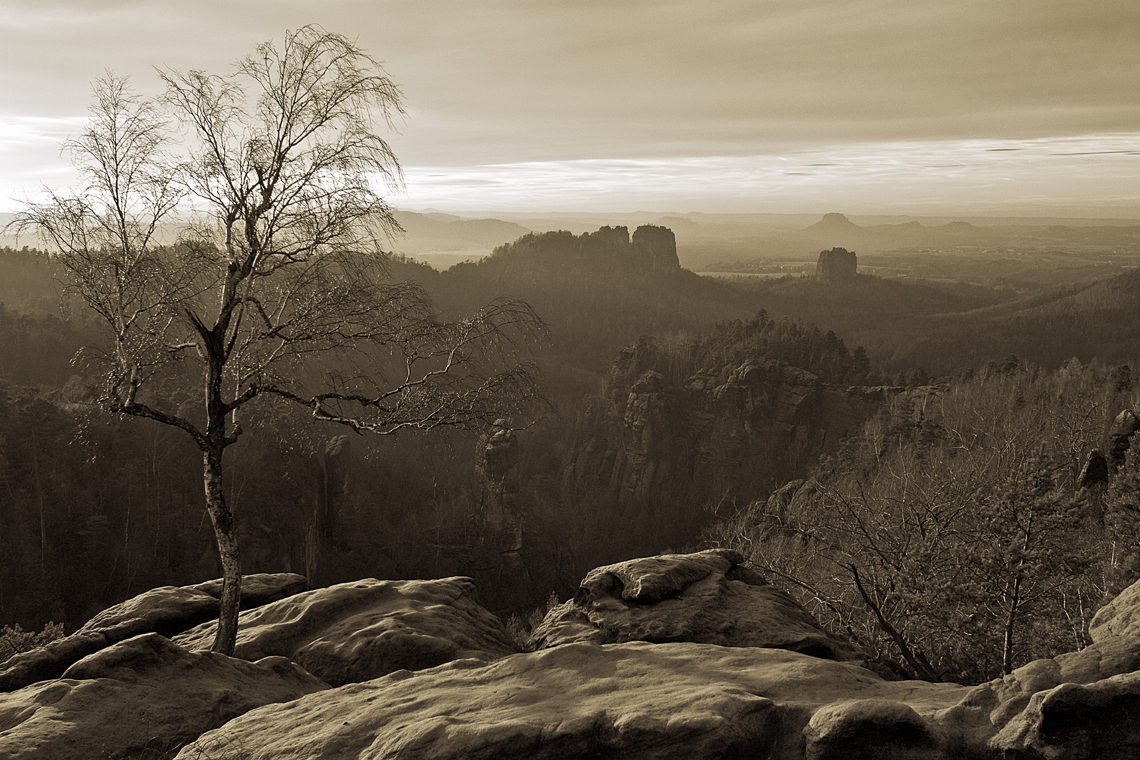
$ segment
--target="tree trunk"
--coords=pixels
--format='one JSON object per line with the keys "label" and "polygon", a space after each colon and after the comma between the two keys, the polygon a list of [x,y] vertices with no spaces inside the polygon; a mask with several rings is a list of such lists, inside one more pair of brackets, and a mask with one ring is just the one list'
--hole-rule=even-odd
{"label": "tree trunk", "polygon": [[1011,675],[1013,668],[1013,654],[1015,637],[1014,635],[1017,613],[1021,602],[1020,595],[1021,578],[1019,576],[1015,578],[1009,604],[1008,612],[1004,627],[1002,675]]}
{"label": "tree trunk", "polygon": [[204,451],[204,479],[207,508],[213,524],[223,573],[223,580],[217,633],[212,647],[213,651],[232,656],[235,649],[241,591],[241,570],[235,520],[225,501],[222,477],[222,448]]}

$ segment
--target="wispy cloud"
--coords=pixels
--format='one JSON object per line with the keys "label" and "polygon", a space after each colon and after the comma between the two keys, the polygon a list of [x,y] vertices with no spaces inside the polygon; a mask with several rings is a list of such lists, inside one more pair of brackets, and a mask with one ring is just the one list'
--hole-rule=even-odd
{"label": "wispy cloud", "polygon": [[814,211],[930,213],[940,209],[962,213],[985,213],[1005,206],[1021,213],[1053,213],[1101,199],[1123,215],[1140,214],[1140,195],[1134,179],[1140,172],[1140,133],[1010,141],[975,140],[868,143],[763,155],[616,160],[608,159],[446,167],[407,167],[407,193],[397,201],[407,208],[441,207],[471,211],[510,210],[633,210]]}

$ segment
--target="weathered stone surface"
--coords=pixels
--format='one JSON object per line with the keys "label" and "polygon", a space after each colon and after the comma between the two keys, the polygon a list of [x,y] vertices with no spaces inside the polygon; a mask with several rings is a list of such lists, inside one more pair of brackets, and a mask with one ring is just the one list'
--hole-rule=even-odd
{"label": "weathered stone surface", "polygon": [[[397,670],[419,670],[466,657],[488,662],[519,651],[500,620],[474,601],[474,587],[469,578],[458,577],[431,581],[389,581],[368,579],[310,591],[240,614],[235,656],[252,661],[275,655],[285,656],[327,682],[336,685],[372,679]],[[212,644],[216,623],[212,621],[175,638],[176,643],[195,651],[208,649]]]}
{"label": "weathered stone surface", "polygon": [[466,660],[416,673],[403,672],[305,697],[287,705],[257,709],[200,738],[177,757],[189,760],[202,750],[224,757],[229,750],[244,760],[351,760],[367,758],[542,760],[605,758],[628,760],[715,758],[770,758],[774,760],[803,760],[807,741],[804,732],[813,713],[824,705],[843,700],[886,700],[907,706],[896,713],[904,725],[895,734],[936,719],[936,715],[961,697],[963,687],[915,682],[886,682],[861,668],[773,649],[728,648],[709,645],[628,643],[608,646],[577,644],[507,658],[487,666]]}
{"label": "weathered stone surface", "polygon": [[943,760],[945,754],[931,725],[912,708],[902,702],[884,699],[843,700],[826,706],[814,713],[803,733],[806,739],[805,760]]}
{"label": "weathered stone surface", "polygon": [[[5,662],[0,670],[0,692],[14,690],[35,682],[60,676],[70,664],[109,645],[144,633],[153,632],[169,637],[193,627],[218,615],[222,581],[218,579],[193,586],[156,588],[100,612],[75,633],[35,650],[17,655]],[[285,574],[259,574],[243,576],[242,608],[248,608],[280,599],[303,590],[307,586],[304,576]]]}
{"label": "weathered stone surface", "polygon": [[738,647],[770,647],[802,652],[829,659],[850,660],[860,656],[852,646],[822,629],[809,613],[791,598],[742,565],[742,556],[734,551],[720,549],[685,555],[660,555],[593,569],[582,582],[574,599],[552,610],[532,634],[536,648],[547,648],[571,642],[618,643],[630,641],[669,642],[687,641]]}
{"label": "weathered stone surface", "polygon": [[[973,688],[963,701],[963,705],[985,712],[991,725],[1002,730],[1004,746],[1014,747],[1014,736],[1028,736],[1029,724],[1041,723],[1039,696],[1067,685],[1093,686],[1140,671],[1140,582],[1127,589],[1098,612],[1090,625],[1091,645],[1081,650],[1031,662],[1008,675]],[[1022,747],[1017,752],[1029,751]],[[1113,724],[1100,724],[1109,727]]]}
{"label": "weathered stone surface", "polygon": [[1089,627],[1090,636],[1094,642],[1100,642],[1114,636],[1140,637],[1140,581],[1132,584],[1099,610],[1094,616]]}
{"label": "weathered stone surface", "polygon": [[[539,630],[545,650],[517,654],[498,621],[472,601],[469,580],[365,581],[297,595],[244,613],[238,649],[248,658],[284,653],[346,685],[333,689],[281,656],[251,663],[210,653],[192,653],[153,633],[130,639],[78,661],[59,678],[0,696],[0,758],[169,757],[182,743],[212,728],[178,755],[184,760],[219,757],[247,760],[534,758],[764,758],[768,760],[1055,760],[1140,758],[1140,637],[1135,635],[1140,584],[1125,591],[1093,620],[1093,644],[1081,651],[1030,663],[1007,677],[976,687],[886,680],[854,662],[820,658],[853,656],[789,599],[765,596],[774,589],[729,550],[663,555],[597,568],[584,579],[576,599],[550,614]],[[204,625],[187,636],[188,643],[208,647],[213,633]],[[376,671],[387,675],[356,684]]]}
{"label": "weathered stone surface", "polygon": [[8,760],[89,760],[93,758],[163,758],[196,737],[257,706],[286,701],[329,687],[283,658],[270,658],[253,664],[214,653],[190,653],[153,632],[112,645],[72,665],[60,679],[41,682],[0,696],[0,756]]}
{"label": "weathered stone surface", "polygon": [[1051,760],[1075,760],[1089,758],[1100,760],[1133,760],[1140,755],[1140,673],[1128,673],[1086,685],[1065,683],[1033,695],[1024,711],[1010,721],[990,743],[1007,760],[1047,758]]}

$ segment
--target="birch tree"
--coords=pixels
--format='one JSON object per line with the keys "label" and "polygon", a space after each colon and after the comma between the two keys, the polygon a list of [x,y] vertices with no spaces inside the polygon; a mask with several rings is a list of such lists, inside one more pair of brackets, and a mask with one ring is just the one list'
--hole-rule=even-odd
{"label": "birch tree", "polygon": [[[343,36],[312,26],[287,33],[280,47],[266,42],[227,75],[161,70],[166,95],[154,102],[134,95],[125,79],[111,75],[96,83],[91,122],[82,136],[67,145],[87,182],[72,196],[48,192],[46,202],[28,204],[14,224],[35,231],[55,250],[70,276],[70,289],[99,315],[108,329],[110,348],[98,356],[104,371],[102,402],[113,413],[143,417],[180,429],[192,438],[202,455],[205,505],[214,527],[224,579],[215,651],[233,654],[241,590],[241,564],[235,516],[226,500],[224,452],[240,439],[242,416],[254,405],[277,401],[304,409],[313,419],[375,434],[466,425],[522,414],[537,395],[525,343],[544,332],[543,324],[525,303],[501,299],[458,321],[441,322],[418,284],[388,280],[381,246],[401,229],[381,191],[398,189],[403,175],[391,146],[380,136],[403,112],[401,91],[375,60]],[[175,404],[164,390],[189,376],[202,394],[193,405]],[[176,222],[181,231],[176,245],[160,245],[160,231]]]}

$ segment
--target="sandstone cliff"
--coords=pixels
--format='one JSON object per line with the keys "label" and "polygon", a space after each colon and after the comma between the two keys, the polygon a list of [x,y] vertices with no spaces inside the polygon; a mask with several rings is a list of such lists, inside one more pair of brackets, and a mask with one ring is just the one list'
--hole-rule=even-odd
{"label": "sandstone cliff", "polygon": [[611,371],[605,392],[585,410],[563,472],[564,494],[587,493],[600,480],[616,501],[651,501],[661,504],[714,495],[727,500],[764,495],[788,480],[805,476],[823,453],[834,453],[841,439],[881,407],[877,402],[827,386],[817,375],[773,359],[751,358],[698,368],[691,374],[666,376],[668,361],[644,338],[622,351]]}

